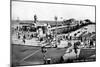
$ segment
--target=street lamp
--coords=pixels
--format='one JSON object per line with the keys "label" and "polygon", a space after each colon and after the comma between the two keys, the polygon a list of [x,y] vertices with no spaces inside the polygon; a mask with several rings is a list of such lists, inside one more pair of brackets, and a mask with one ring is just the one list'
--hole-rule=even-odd
{"label": "street lamp", "polygon": [[41,51],[43,55],[44,64],[46,64],[46,57],[45,53],[47,52],[47,48],[44,46],[42,46],[41,49]]}
{"label": "street lamp", "polygon": [[57,25],[58,27],[57,21],[58,17],[56,16],[53,18],[55,19],[56,27],[55,39],[56,39],[56,47],[57,45]]}

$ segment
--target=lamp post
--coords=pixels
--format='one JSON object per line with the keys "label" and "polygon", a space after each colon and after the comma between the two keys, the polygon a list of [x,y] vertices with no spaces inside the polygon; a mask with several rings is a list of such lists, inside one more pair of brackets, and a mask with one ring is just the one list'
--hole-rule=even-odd
{"label": "lamp post", "polygon": [[42,46],[41,49],[42,55],[43,53],[43,59],[45,65],[46,63],[46,57],[45,53],[47,52],[47,48],[44,46]]}
{"label": "lamp post", "polygon": [[55,39],[56,39],[56,47],[57,45],[57,28],[58,24],[57,23],[57,19],[58,19],[56,15],[54,18],[55,19],[56,27]]}

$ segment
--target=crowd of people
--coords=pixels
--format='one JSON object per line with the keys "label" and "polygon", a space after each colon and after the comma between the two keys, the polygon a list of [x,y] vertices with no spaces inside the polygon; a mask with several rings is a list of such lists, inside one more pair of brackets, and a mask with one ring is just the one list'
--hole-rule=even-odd
{"label": "crowd of people", "polygon": [[[29,40],[33,38],[38,38],[39,41],[50,45],[52,46],[56,46],[56,48],[58,44],[59,45],[62,40],[69,41],[73,40],[73,37],[75,41],[75,39],[79,41],[78,42],[80,41],[80,46],[82,42],[83,43],[82,37],[80,38],[81,37],[76,37],[76,38],[72,36],[68,35],[71,33],[67,33],[66,36],[61,35],[61,36],[60,38],[58,34],[57,36],[57,31],[55,30],[56,31],[51,31],[51,26],[49,24],[45,24],[42,26],[36,26],[38,27],[35,26],[34,28],[30,26],[25,26],[27,27],[23,26],[25,27],[21,26],[22,27],[18,26],[20,27],[17,26],[14,30],[16,35],[17,35],[17,39],[21,39],[24,44],[26,41],[27,40]],[[88,41],[88,45],[91,47],[92,46],[94,46],[95,42],[94,44],[95,40],[94,42],[93,39],[89,39]],[[31,28],[35,29],[32,31],[30,31]],[[87,45],[85,41],[84,44],[85,45]]]}
{"label": "crowd of people", "polygon": [[[61,46],[61,41],[65,41],[69,43],[66,43],[67,46],[67,44],[69,45],[64,48],[66,48],[67,47],[72,49],[68,49],[69,54],[71,50],[74,50],[74,52],[76,55],[76,57],[78,53],[78,49],[86,47],[87,49],[86,45],[87,46],[90,48],[95,47],[94,42],[96,42],[92,39],[89,39],[87,44],[86,41],[88,40],[82,40],[82,38],[73,38],[73,36],[68,35],[71,33],[67,33],[65,37],[64,35],[58,36],[56,30],[55,31],[51,31],[51,26],[48,24],[44,24],[44,26],[36,26],[38,27],[35,26],[33,31],[31,31],[29,30],[33,27],[29,26],[25,28],[26,27],[22,28],[24,27],[19,27],[17,26],[14,30],[15,34],[17,35],[17,39],[21,40],[25,45],[26,41],[27,40],[31,40],[33,38],[37,38],[38,40],[39,42],[40,40],[41,46],[41,52],[43,53],[44,59],[44,64],[50,64],[51,58],[47,59],[49,58],[46,58],[45,53],[47,52],[47,48],[45,46],[53,47],[57,48],[60,44]],[[65,58],[60,57],[63,59]]]}

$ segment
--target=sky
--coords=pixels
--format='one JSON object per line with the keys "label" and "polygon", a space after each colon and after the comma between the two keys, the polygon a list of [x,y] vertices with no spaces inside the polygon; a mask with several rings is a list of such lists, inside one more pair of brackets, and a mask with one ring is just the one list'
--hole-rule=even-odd
{"label": "sky", "polygon": [[18,18],[21,20],[32,20],[34,19],[34,15],[36,14],[38,18],[38,20],[54,20],[54,17],[57,16],[58,18],[58,20],[60,20],[74,18],[78,20],[90,19],[91,21],[95,21],[95,7],[91,6],[87,6],[73,5],[56,4],[41,3],[29,2],[24,2],[12,1],[12,5],[11,3],[12,7],[12,20],[16,20]]}

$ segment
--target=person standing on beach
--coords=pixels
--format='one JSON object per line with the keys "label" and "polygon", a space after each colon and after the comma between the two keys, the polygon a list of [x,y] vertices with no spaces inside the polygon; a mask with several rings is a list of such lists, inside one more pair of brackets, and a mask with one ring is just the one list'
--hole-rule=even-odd
{"label": "person standing on beach", "polygon": [[24,45],[26,41],[25,40],[26,38],[24,33],[23,38],[23,39]]}
{"label": "person standing on beach", "polygon": [[77,43],[74,43],[74,48],[73,48],[76,55],[76,59],[77,57],[78,49],[77,51],[78,47]]}

